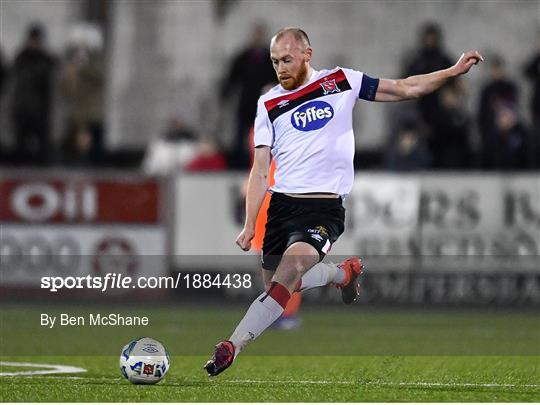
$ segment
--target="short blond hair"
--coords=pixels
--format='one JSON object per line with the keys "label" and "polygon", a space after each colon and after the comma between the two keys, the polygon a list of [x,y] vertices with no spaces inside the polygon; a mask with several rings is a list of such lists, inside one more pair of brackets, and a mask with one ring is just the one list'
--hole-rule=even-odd
{"label": "short blond hair", "polygon": [[273,41],[277,41],[288,34],[292,34],[297,42],[301,43],[303,49],[310,47],[310,41],[308,36],[305,31],[300,28],[296,27],[286,27],[279,30],[274,36]]}

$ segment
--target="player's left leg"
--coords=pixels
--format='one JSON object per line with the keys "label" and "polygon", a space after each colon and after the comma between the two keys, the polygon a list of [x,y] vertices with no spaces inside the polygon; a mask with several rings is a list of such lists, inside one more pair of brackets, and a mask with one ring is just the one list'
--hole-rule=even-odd
{"label": "player's left leg", "polygon": [[341,290],[342,299],[345,304],[350,304],[355,301],[359,294],[359,287],[358,278],[362,273],[363,265],[360,259],[353,256],[339,264],[327,263],[321,262],[311,268],[301,279],[296,287],[295,291],[303,291],[327,285],[332,284]]}
{"label": "player's left leg", "polygon": [[[338,287],[346,285],[360,274],[362,266],[359,261],[359,259],[351,258],[339,264],[320,262],[309,269],[296,284],[293,294],[308,290],[314,288],[320,287],[332,284]],[[262,277],[264,282],[265,290],[269,290],[275,271],[263,269],[262,269]],[[358,261],[358,265],[350,266],[356,261]]]}

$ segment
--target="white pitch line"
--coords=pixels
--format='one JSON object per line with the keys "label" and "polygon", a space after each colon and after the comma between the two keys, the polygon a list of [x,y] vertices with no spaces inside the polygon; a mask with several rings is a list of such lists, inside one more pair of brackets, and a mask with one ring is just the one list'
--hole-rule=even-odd
{"label": "white pitch line", "polygon": [[57,374],[76,373],[80,373],[88,371],[83,368],[62,365],[42,364],[31,363],[13,362],[0,362],[0,366],[26,367],[33,368],[47,368],[44,370],[29,371],[7,372],[0,372],[0,376],[27,376],[40,375]]}
{"label": "white pitch line", "polygon": [[[423,382],[411,382],[413,383],[400,382],[399,385],[406,386],[411,386],[409,385],[418,386],[429,386],[433,387],[440,386],[446,387],[450,386],[461,387],[491,387],[514,388],[522,387],[533,388],[539,388],[540,384],[510,384],[488,383],[437,383],[429,382],[431,383]],[[377,383],[383,385],[390,383]]]}
{"label": "white pitch line", "polygon": [[[373,381],[341,381],[319,380],[256,380],[246,379],[244,380],[213,380],[213,381],[226,384],[286,384],[339,385],[377,386],[415,387],[428,387],[467,388],[540,388],[540,384],[511,384],[489,383],[449,383],[427,382],[395,382]],[[42,376],[45,378],[83,380],[104,380],[111,381],[111,379],[104,377],[93,377],[61,376]],[[196,381],[184,381],[184,383],[198,383],[202,381],[198,380]],[[182,382],[178,383],[171,384],[181,386]]]}
{"label": "white pitch line", "polygon": [[[4,377],[30,378],[37,379],[35,378],[42,379],[51,379],[74,380],[81,380],[102,381],[113,381],[115,380],[107,377],[92,377],[72,376],[50,375],[27,375],[15,376],[9,375]],[[121,378],[119,375],[119,381]]]}
{"label": "white pitch line", "polygon": [[269,384],[273,383],[282,384],[302,384],[325,385],[373,385],[396,386],[409,386],[444,387],[477,387],[500,388],[540,388],[540,384],[510,384],[488,383],[448,383],[426,382],[398,382],[362,381],[340,381],[318,380],[228,380],[227,383],[254,383]]}

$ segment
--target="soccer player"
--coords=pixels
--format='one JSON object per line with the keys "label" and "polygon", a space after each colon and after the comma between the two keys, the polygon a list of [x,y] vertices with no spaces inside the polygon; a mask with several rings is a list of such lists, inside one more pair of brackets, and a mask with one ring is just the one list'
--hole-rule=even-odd
{"label": "soccer player", "polygon": [[267,189],[267,177],[272,154],[276,165],[275,184],[269,189],[272,193],[263,245],[262,270],[266,291],[255,299],[229,339],[216,344],[213,356],[204,366],[210,377],[217,375],[229,367],[243,348],[271,325],[282,313],[293,292],[333,284],[340,288],[343,301],[349,305],[358,296],[358,278],[363,267],[359,258],[351,257],[338,266],[320,262],[344,230],[344,211],[342,200],[350,191],[353,181],[354,136],[352,126],[352,111],[357,99],[383,102],[398,101],[419,98],[440,88],[448,79],[466,73],[483,58],[477,51],[465,52],[451,68],[397,80],[372,78],[359,71],[339,67],[329,70],[314,70],[310,64],[313,54],[307,34],[299,28],[289,27],[280,30],[272,39],[270,44],[271,58],[279,83],[259,98],[255,123],[255,157],[247,188],[245,226],[235,242],[245,251],[249,250],[254,236],[255,221]]}
{"label": "soccer player", "polygon": [[[300,320],[298,316],[302,298],[300,291],[295,291],[291,296],[281,316],[272,324],[272,328],[283,330],[292,330],[297,329],[300,325]],[[264,197],[256,219],[254,236],[251,242],[251,250],[258,253],[262,252],[263,242],[267,220],[267,213],[270,201],[270,195],[268,192]],[[271,187],[275,184],[274,176],[275,170],[275,162],[272,160],[270,164],[268,175],[268,186]],[[255,148],[253,136],[254,132],[252,127],[250,131],[250,145],[252,166]],[[247,190],[247,181],[246,188]]]}

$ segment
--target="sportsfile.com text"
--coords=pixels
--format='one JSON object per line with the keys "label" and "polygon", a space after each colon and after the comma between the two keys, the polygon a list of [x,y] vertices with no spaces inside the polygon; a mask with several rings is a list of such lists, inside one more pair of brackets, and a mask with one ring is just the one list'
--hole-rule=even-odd
{"label": "sportsfile.com text", "polygon": [[170,288],[193,288],[197,289],[222,288],[251,288],[252,282],[250,274],[233,274],[179,273],[175,276],[143,277],[144,276],[134,278],[117,273],[108,273],[103,276],[90,276],[92,275],[72,277],[46,276],[41,278],[40,288],[49,290],[51,292],[56,292],[62,289],[88,289],[99,290],[102,292],[112,289],[147,288],[153,289]]}

